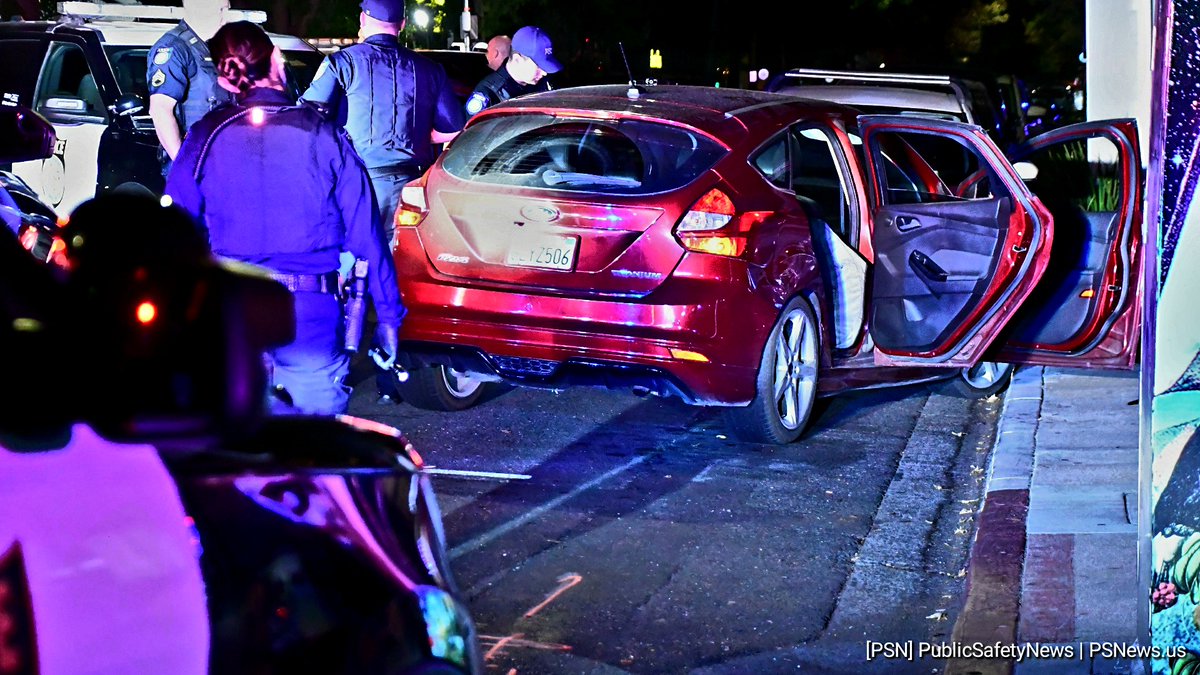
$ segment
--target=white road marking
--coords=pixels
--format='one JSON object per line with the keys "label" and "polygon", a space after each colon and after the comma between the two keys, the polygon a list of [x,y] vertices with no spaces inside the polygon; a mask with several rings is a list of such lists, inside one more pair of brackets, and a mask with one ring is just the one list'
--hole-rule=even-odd
{"label": "white road marking", "polygon": [[553,499],[539,506],[520,516],[451,549],[449,555],[452,560],[461,556],[479,549],[511,531],[533,520],[563,503],[588,490],[624,472],[646,460],[648,456],[644,455],[635,457],[628,462],[576,487],[569,492]]}
{"label": "white road marking", "polygon": [[504,480],[530,480],[532,475],[522,474],[480,471],[431,468],[425,468],[424,473],[454,477],[477,478]]}

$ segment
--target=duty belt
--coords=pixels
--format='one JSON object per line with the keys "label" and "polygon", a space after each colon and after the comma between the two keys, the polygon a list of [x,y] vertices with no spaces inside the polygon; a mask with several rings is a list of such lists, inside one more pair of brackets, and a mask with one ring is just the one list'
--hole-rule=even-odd
{"label": "duty belt", "polygon": [[307,292],[326,293],[335,295],[339,294],[339,281],[337,271],[320,274],[294,274],[272,273],[271,278],[281,283],[291,292]]}
{"label": "duty belt", "polygon": [[367,169],[368,175],[373,178],[393,176],[411,176],[418,177],[423,174],[427,167],[414,163],[404,163],[406,164],[391,165],[372,168]]}

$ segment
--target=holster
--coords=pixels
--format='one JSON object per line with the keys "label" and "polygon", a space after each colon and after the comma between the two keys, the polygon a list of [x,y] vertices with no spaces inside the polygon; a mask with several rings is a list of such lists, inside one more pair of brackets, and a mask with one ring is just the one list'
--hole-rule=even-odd
{"label": "holster", "polygon": [[343,307],[344,315],[344,350],[350,353],[356,353],[361,343],[365,320],[366,306],[368,264],[366,260],[357,259],[343,288],[345,300]]}

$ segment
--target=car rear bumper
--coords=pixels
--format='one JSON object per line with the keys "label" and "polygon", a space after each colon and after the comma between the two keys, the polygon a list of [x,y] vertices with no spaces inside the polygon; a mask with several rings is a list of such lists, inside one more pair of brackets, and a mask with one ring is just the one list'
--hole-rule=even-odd
{"label": "car rear bumper", "polygon": [[524,386],[559,388],[582,385],[615,388],[679,397],[693,405],[746,405],[752,400],[761,351],[777,310],[761,297],[728,281],[669,278],[657,291],[643,298],[574,298],[464,286],[453,281],[405,275],[400,282],[408,312],[401,328],[402,353],[408,367],[439,364]]}

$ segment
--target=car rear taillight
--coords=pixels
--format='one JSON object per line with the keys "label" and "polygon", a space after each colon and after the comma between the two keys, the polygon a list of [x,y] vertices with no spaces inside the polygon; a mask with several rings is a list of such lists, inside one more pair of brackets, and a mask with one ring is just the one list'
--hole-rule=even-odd
{"label": "car rear taillight", "polygon": [[396,228],[407,227],[414,227],[420,224],[428,210],[425,188],[425,177],[423,176],[402,187],[400,203],[394,216],[394,223]]}
{"label": "car rear taillight", "polygon": [[739,256],[745,251],[747,240],[745,233],[745,219],[739,217],[731,199],[721,190],[714,188],[701,197],[682,218],[674,230],[681,244],[689,250],[700,252],[733,257]]}

